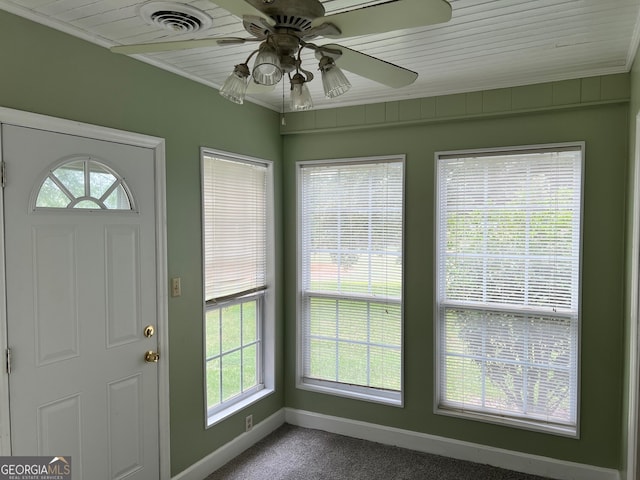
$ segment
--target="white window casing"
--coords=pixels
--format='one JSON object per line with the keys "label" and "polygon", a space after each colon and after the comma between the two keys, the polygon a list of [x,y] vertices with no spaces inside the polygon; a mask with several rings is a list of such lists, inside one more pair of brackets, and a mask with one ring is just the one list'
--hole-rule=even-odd
{"label": "white window casing", "polygon": [[436,373],[435,411],[439,414],[458,416],[574,437],[579,436],[579,352],[582,197],[584,143],[574,143],[505,149],[436,153],[435,321]]}
{"label": "white window casing", "polygon": [[402,405],[403,322],[403,301],[404,156],[339,160],[298,162],[297,166],[298,210],[298,388],[398,406]]}
{"label": "white window casing", "polygon": [[274,390],[274,298],[273,189],[272,166],[270,162],[218,151],[202,149],[202,203],[203,225],[204,347],[206,426],[210,426],[269,394]]}

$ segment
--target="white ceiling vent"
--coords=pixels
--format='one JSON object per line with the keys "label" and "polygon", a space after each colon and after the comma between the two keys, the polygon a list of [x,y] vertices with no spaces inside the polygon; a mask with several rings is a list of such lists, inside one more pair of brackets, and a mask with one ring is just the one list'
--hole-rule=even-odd
{"label": "white ceiling vent", "polygon": [[189,5],[175,2],[159,2],[153,1],[144,4],[140,7],[139,14],[145,22],[176,33],[191,33],[207,29],[212,26],[212,18],[205,12]]}

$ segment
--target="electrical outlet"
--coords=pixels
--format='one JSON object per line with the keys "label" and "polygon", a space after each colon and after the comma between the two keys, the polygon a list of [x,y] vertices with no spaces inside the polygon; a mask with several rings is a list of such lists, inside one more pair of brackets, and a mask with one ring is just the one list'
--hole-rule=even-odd
{"label": "electrical outlet", "polygon": [[253,419],[252,415],[248,415],[245,419],[245,430],[246,432],[250,431],[253,427]]}

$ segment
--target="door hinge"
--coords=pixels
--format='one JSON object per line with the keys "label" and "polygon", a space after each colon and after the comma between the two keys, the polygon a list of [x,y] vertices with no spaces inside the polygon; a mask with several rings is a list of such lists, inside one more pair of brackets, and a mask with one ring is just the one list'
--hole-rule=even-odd
{"label": "door hinge", "polygon": [[6,350],[6,372],[9,374],[11,374],[12,362],[11,354],[11,350],[12,349],[8,348]]}
{"label": "door hinge", "polygon": [[6,184],[6,162],[1,160],[0,165],[0,183],[2,188],[4,188]]}

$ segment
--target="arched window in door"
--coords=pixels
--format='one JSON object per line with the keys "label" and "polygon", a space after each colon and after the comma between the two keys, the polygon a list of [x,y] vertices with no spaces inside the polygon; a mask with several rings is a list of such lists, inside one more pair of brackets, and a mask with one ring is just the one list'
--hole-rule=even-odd
{"label": "arched window in door", "polygon": [[132,194],[123,177],[105,164],[90,157],[74,157],[60,162],[48,172],[39,185],[36,193],[32,198],[32,210],[53,209],[117,210],[134,211],[135,206]]}

